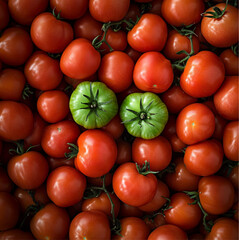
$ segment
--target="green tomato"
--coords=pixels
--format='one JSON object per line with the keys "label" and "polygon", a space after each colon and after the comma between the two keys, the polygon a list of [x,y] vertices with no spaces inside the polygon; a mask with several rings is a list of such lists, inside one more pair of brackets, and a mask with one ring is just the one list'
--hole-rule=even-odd
{"label": "green tomato", "polygon": [[139,137],[145,139],[151,139],[157,137],[163,130],[168,120],[168,111],[166,106],[161,100],[158,95],[151,92],[145,92],[143,93],[133,93],[128,95],[124,100],[121,105],[120,110],[120,116],[127,130],[131,135],[135,137]]}
{"label": "green tomato", "polygon": [[116,96],[114,92],[110,89],[102,82],[94,82],[84,81],[78,85],[71,95],[69,105],[72,116],[75,122],[80,125],[87,129],[100,128],[104,126],[117,114],[118,110],[118,104]]}

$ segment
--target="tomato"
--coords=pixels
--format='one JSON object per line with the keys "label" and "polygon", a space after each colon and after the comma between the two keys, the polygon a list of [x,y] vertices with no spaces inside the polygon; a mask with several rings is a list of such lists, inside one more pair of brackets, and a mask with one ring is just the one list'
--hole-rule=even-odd
{"label": "tomato", "polygon": [[213,113],[208,107],[201,103],[192,103],[181,110],[177,117],[176,122],[176,132],[179,138],[186,144],[191,145],[189,144],[194,144],[207,139],[211,137],[214,131],[215,127],[215,118]]}
{"label": "tomato", "polygon": [[0,28],[1,32],[4,28],[6,28],[9,22],[10,18],[10,16],[8,6],[6,2],[2,0],[0,2]]}
{"label": "tomato", "polygon": [[42,93],[39,97],[37,101],[37,108],[38,112],[42,118],[46,121],[50,123],[54,123],[58,122],[62,120],[68,115],[69,111],[69,98],[65,92],[58,90],[49,90],[51,91],[46,91]]}
{"label": "tomato", "polygon": [[51,172],[50,173],[47,179],[47,193],[49,197],[52,201],[56,205],[60,207],[67,207],[72,206],[77,203],[80,202],[83,197],[84,192],[86,187],[86,180],[85,176],[74,168],[69,166],[62,166],[57,168]]}
{"label": "tomato", "polygon": [[8,3],[9,12],[10,12],[12,18],[18,23],[22,25],[30,25],[36,16],[45,11],[46,11],[48,4],[48,0],[35,0],[34,2],[27,0],[17,1],[19,0],[9,0]]}
{"label": "tomato", "polygon": [[148,239],[147,238],[150,232],[148,227],[145,222],[141,219],[136,217],[126,217],[121,219],[120,218],[121,231],[120,229],[120,234],[121,235],[117,234],[112,237],[112,240],[129,240],[133,239],[142,240]]}
{"label": "tomato", "polygon": [[18,101],[18,100],[22,99],[22,96],[26,81],[24,74],[19,70],[11,68],[6,68],[8,69],[3,69],[0,73],[0,99],[5,100],[14,100]]}
{"label": "tomato", "polygon": [[7,192],[11,193],[13,189],[14,185],[12,181],[8,175],[6,170],[2,167],[0,167],[0,192]]}
{"label": "tomato", "polygon": [[[179,52],[183,50],[190,54],[191,50],[191,43],[189,37],[175,30],[171,30],[169,33],[166,43],[163,50],[165,57],[171,60],[175,60],[182,59],[186,57],[186,54],[180,53],[182,54],[176,54]],[[195,36],[193,34],[192,39],[192,41],[194,53],[195,54],[199,52],[200,45],[199,43],[199,39]]]}
{"label": "tomato", "polygon": [[230,180],[225,177],[215,175],[211,175],[211,176],[202,177],[199,182],[198,187],[199,196],[200,202],[204,210],[209,214],[217,215],[225,213],[231,208],[234,202],[235,191],[233,185]]}
{"label": "tomato", "polygon": [[34,88],[45,91],[46,90],[52,90],[56,88],[60,83],[63,77],[63,75],[60,69],[59,62],[58,60],[52,58],[42,51],[35,51],[30,57],[24,66],[24,73],[28,83]]}
{"label": "tomato", "polygon": [[239,112],[239,97],[238,99],[239,77],[237,76],[227,76],[218,91],[214,94],[213,99],[214,104],[217,111],[222,117],[228,120],[238,120]]}
{"label": "tomato", "polygon": [[102,212],[98,211],[83,211],[76,215],[71,222],[69,232],[69,240],[85,239],[89,239],[110,240],[111,238],[111,232],[109,222],[106,215]]}
{"label": "tomato", "polygon": [[142,93],[134,93],[130,94],[125,98],[120,107],[120,116],[123,123],[125,127],[130,134],[135,137],[140,137],[146,139],[151,139],[158,136],[163,130],[168,120],[168,111],[166,106],[157,95],[151,92],[146,92]]}
{"label": "tomato", "polygon": [[119,216],[120,218],[129,217],[137,217],[142,218],[144,216],[144,212],[142,211],[137,207],[129,205],[123,202],[121,202]]}
{"label": "tomato", "polygon": [[56,11],[56,13],[60,14],[60,18],[61,17],[65,19],[72,20],[77,19],[84,15],[88,7],[88,1],[86,0],[77,1],[79,0],[73,0],[67,1],[67,3],[64,1],[54,0],[50,0],[50,7]]}
{"label": "tomato", "polygon": [[116,140],[117,146],[117,155],[116,164],[122,164],[122,163],[131,161],[132,151],[131,147],[131,143],[122,139],[123,138],[120,138]]}
{"label": "tomato", "polygon": [[163,48],[166,42],[167,38],[167,25],[166,23],[159,15],[151,13],[146,13],[141,16],[139,20],[133,28],[128,32],[127,39],[130,46],[137,51],[142,52],[157,51],[161,51]]}
{"label": "tomato", "polygon": [[157,180],[155,176],[151,173],[144,175],[139,172],[135,164],[136,163],[128,162],[120,165],[116,170],[113,175],[112,183],[113,189],[115,193],[121,201],[129,205],[134,206],[140,206],[150,202],[153,198],[157,190]]}
{"label": "tomato", "polygon": [[[165,20],[166,20],[168,24],[175,26],[175,27],[186,26],[200,22],[201,18],[201,14],[203,13],[204,9],[204,1],[202,0],[185,0],[181,1],[175,0],[165,0],[162,2],[161,11],[162,15]],[[185,11],[187,11],[187,14],[185,14]]]}
{"label": "tomato", "polygon": [[239,188],[239,165],[235,166],[234,166],[228,176],[228,177],[233,184],[234,187],[237,191]]}
{"label": "tomato", "polygon": [[0,101],[0,138],[7,140],[14,140],[12,141],[23,139],[30,135],[33,129],[34,120],[32,112],[28,106],[22,103],[17,102],[13,101]]}
{"label": "tomato", "polygon": [[50,203],[46,205],[34,215],[30,222],[30,229],[35,239],[39,240],[44,239],[63,239],[67,237],[69,229],[70,221],[70,219],[66,209],[58,207],[52,203]]}
{"label": "tomato", "polygon": [[117,146],[115,141],[111,135],[104,131],[99,129],[91,129],[83,132],[79,137],[77,141],[78,148],[78,152],[77,156],[75,160],[75,167],[79,170],[85,175],[89,177],[99,177],[109,172],[115,163],[117,155]]}
{"label": "tomato", "polygon": [[132,144],[132,160],[142,166],[146,160],[147,161],[148,161],[150,165],[150,170],[155,171],[160,171],[164,169],[168,166],[171,161],[172,157],[172,149],[171,145],[168,140],[164,137],[163,136],[159,136],[152,139],[149,139],[135,138]]}
{"label": "tomato", "polygon": [[86,39],[82,38],[77,38],[70,42],[70,44],[66,47],[61,56],[60,63],[60,67],[62,72],[69,77],[79,79],[85,78],[90,76],[94,74],[98,69],[100,65],[101,59],[100,53],[92,46],[90,41]]}
{"label": "tomato", "polygon": [[177,239],[178,240],[184,240],[188,239],[186,232],[180,228],[172,224],[165,224],[163,225],[158,227],[151,232],[147,240],[156,240],[161,238],[162,239],[173,240]]}
{"label": "tomato", "polygon": [[188,230],[192,229],[199,225],[200,222],[202,218],[202,213],[200,208],[197,204],[193,204],[194,200],[189,197],[186,193],[178,192],[180,193],[174,193],[170,198],[170,202],[169,207],[172,207],[164,211],[165,217],[165,219],[168,224],[172,224],[177,226],[181,228],[181,229]]}
{"label": "tomato", "polygon": [[[84,199],[82,202],[82,211],[100,211],[104,212],[107,216],[111,217],[113,215],[111,214],[112,208],[111,203],[109,198],[107,194],[104,192],[102,192],[99,196],[91,198]],[[114,205],[114,215],[116,218],[118,214],[120,209],[120,201],[115,194],[110,194],[109,192],[109,195]]]}
{"label": "tomato", "polygon": [[168,186],[162,181],[158,179],[157,182],[157,189],[153,199],[149,202],[144,205],[140,206],[139,205],[139,209],[145,212],[153,212],[159,210],[166,202],[167,201],[166,198],[169,198],[170,193],[169,190]]}
{"label": "tomato", "polygon": [[[239,27],[238,22],[238,9],[235,7],[229,4],[223,3],[219,3],[207,9],[203,16],[201,23],[201,31],[203,35],[207,42],[211,44],[213,46],[220,48],[229,47],[234,44],[238,42]],[[215,17],[210,12],[216,12]],[[226,8],[226,9],[225,13],[223,10]],[[215,10],[216,7],[216,11]]]}
{"label": "tomato", "polygon": [[51,171],[61,166],[69,166],[74,167],[74,158],[69,159],[65,157],[63,158],[56,158],[48,156],[47,158],[49,166],[49,167]]}
{"label": "tomato", "polygon": [[125,52],[121,51],[114,51],[104,55],[104,56],[101,61],[101,64],[98,71],[98,79],[105,84],[116,93],[121,92],[129,88],[133,81],[133,75],[134,63],[132,59]]}
{"label": "tomato", "polygon": [[0,240],[13,239],[21,239],[30,240],[34,240],[34,238],[30,232],[23,231],[19,229],[13,229],[9,230],[0,232]]}
{"label": "tomato", "polygon": [[116,115],[118,111],[118,105],[116,96],[114,92],[110,89],[102,82],[92,82],[84,81],[78,85],[71,95],[69,104],[72,115],[75,122],[80,125],[87,129],[98,128],[102,127],[109,123]]}
{"label": "tomato", "polygon": [[139,58],[135,64],[134,70],[133,73],[133,80],[135,85],[141,90],[146,91],[150,91],[156,93],[161,93],[166,91],[171,85],[173,81],[174,75],[171,63],[159,52],[151,51],[152,52],[147,52],[142,54]]}
{"label": "tomato", "polygon": [[40,49],[46,52],[53,53],[61,53],[66,47],[73,39],[73,29],[71,25],[65,21],[59,20],[51,13],[47,12],[43,12],[43,13],[38,14],[36,18],[34,18],[30,28],[30,33],[33,43]]}
{"label": "tomato", "polygon": [[225,70],[224,65],[221,59],[214,53],[210,51],[201,51],[195,55],[190,57],[187,62],[183,72],[180,78],[180,85],[183,90],[188,94],[193,97],[197,98],[206,97],[213,95],[219,88],[222,84],[224,80],[225,76]]}
{"label": "tomato", "polygon": [[197,102],[197,98],[195,98],[191,96],[184,92],[180,86],[174,85],[171,87],[163,93],[162,92],[161,98],[162,100],[166,105],[169,112],[170,113],[176,114],[180,112],[183,108],[190,104]]}
{"label": "tomato", "polygon": [[239,74],[239,61],[238,56],[231,50],[233,49],[227,48],[221,52],[220,57],[222,60],[224,64],[226,73],[226,76],[235,76]]}
{"label": "tomato", "polygon": [[8,65],[13,66],[18,66],[23,65],[26,61],[31,55],[33,50],[33,44],[30,35],[27,31],[20,27],[10,27],[5,29],[1,35],[0,40],[0,61]]}
{"label": "tomato", "polygon": [[212,227],[211,232],[207,235],[205,239],[208,240],[219,239],[217,240],[230,239],[238,239],[238,222],[237,222],[234,220],[226,217],[222,218],[224,217],[217,219],[213,226]]}
{"label": "tomato", "polygon": [[52,157],[55,157],[60,158],[65,156],[65,153],[70,152],[69,147],[67,143],[75,143],[80,134],[80,130],[77,124],[74,122],[70,120],[64,120],[59,122],[51,124],[45,127],[43,133],[41,141],[41,145],[46,154],[47,154]]}
{"label": "tomato", "polygon": [[172,164],[174,167],[174,171],[171,172],[167,172],[163,177],[163,179],[167,185],[171,190],[180,192],[181,191],[196,191],[198,186],[198,183],[200,179],[200,176],[193,174],[187,169],[183,161],[183,157],[178,157],[174,159],[173,158]]}
{"label": "tomato", "polygon": [[223,136],[223,148],[225,156],[230,160],[235,161],[239,161],[239,121],[231,121],[225,126]]}
{"label": "tomato", "polygon": [[123,0],[119,1],[109,0],[89,0],[89,11],[93,18],[101,22],[118,21],[124,18],[129,8],[130,4],[130,0]]}
{"label": "tomato", "polygon": [[211,140],[207,140],[188,146],[186,149],[184,156],[184,163],[187,169],[192,173],[196,175],[203,176],[207,176],[215,174],[221,167],[222,165],[224,155],[222,145],[220,142],[214,139],[209,139]]}
{"label": "tomato", "polygon": [[148,217],[147,214],[144,218],[144,220],[149,228],[150,228],[150,232],[151,232],[158,227],[167,223],[165,221],[165,216],[164,218],[163,214],[159,214],[161,213],[155,215],[157,216],[152,215],[154,216],[153,217],[149,215]]}
{"label": "tomato", "polygon": [[20,215],[20,207],[19,203],[15,197],[10,193],[6,192],[0,192],[0,208],[1,212],[0,219],[0,231],[8,230],[13,228],[17,225]]}
{"label": "tomato", "polygon": [[139,52],[135,50],[131,47],[128,45],[125,50],[126,53],[131,57],[134,62],[135,63],[136,63],[138,59],[141,55],[142,53]]}

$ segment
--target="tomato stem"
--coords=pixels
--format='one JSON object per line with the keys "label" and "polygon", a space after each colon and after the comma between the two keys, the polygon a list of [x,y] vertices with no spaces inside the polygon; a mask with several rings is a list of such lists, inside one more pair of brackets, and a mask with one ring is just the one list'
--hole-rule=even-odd
{"label": "tomato stem", "polygon": [[218,6],[213,7],[213,11],[207,11],[201,14],[201,16],[211,18],[217,19],[222,17],[225,13],[227,8],[228,2],[228,0],[226,0],[226,4],[224,9],[222,10],[217,7]]}
{"label": "tomato stem", "polygon": [[25,100],[29,98],[31,94],[32,95],[34,93],[32,89],[28,83],[26,83],[22,93],[22,98]]}
{"label": "tomato stem", "polygon": [[160,172],[158,171],[151,171],[150,169],[150,165],[149,161],[146,160],[144,164],[143,163],[142,168],[137,162],[136,165],[137,170],[141,175],[145,175],[143,176],[150,174],[157,174]]}
{"label": "tomato stem", "polygon": [[71,143],[66,143],[70,146],[67,148],[71,151],[69,152],[67,152],[64,154],[67,159],[69,160],[76,157],[78,153],[78,148],[75,144]]}

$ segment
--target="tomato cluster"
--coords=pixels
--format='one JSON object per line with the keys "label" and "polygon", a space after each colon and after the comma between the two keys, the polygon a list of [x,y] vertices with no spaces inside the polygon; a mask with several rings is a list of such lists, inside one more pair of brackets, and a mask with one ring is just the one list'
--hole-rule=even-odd
{"label": "tomato cluster", "polygon": [[238,239],[239,139],[238,38],[239,34],[237,1],[228,0],[66,0],[0,0],[0,236],[0,240],[13,239],[49,239],[53,240],[102,239],[146,240],[165,239]]}

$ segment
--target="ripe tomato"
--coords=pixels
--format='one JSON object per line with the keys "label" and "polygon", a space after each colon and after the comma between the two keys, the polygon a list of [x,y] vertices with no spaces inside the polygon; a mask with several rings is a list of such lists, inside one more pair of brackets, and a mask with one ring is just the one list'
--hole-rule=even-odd
{"label": "ripe tomato", "polygon": [[22,103],[14,101],[0,101],[0,138],[7,140],[13,141],[23,139],[30,135],[33,129],[34,120],[32,112],[28,106]]}
{"label": "ripe tomato", "polygon": [[63,75],[60,69],[59,62],[58,60],[52,58],[42,51],[35,51],[30,57],[24,66],[24,73],[28,83],[34,88],[41,90],[51,90],[56,88],[60,83],[62,79]]}
{"label": "ripe tomato", "polygon": [[152,51],[153,52],[147,52],[142,54],[139,58],[135,64],[134,70],[133,73],[133,81],[137,88],[144,91],[150,91],[156,93],[161,93],[167,90],[171,85],[173,81],[174,75],[173,71],[172,66],[169,60],[166,59],[160,52],[156,52]]}
{"label": "ripe tomato", "polygon": [[48,175],[49,168],[48,163],[46,159],[40,152],[33,151],[29,151],[19,155],[15,156],[9,160],[7,167],[8,173],[8,174],[11,179],[17,186],[22,188],[25,189],[34,189],[38,187],[43,184],[43,183],[46,179]]}
{"label": "ripe tomato", "polygon": [[152,200],[157,190],[157,178],[151,173],[144,175],[139,172],[135,164],[136,163],[129,162],[122,164],[116,169],[113,175],[112,183],[113,189],[115,193],[121,201],[129,205],[134,206],[140,206],[146,204]]}
{"label": "ripe tomato", "polygon": [[89,11],[93,18],[100,22],[119,21],[124,18],[129,8],[130,4],[130,0],[123,0],[119,1],[109,0],[89,0]]}
{"label": "ripe tomato", "polygon": [[223,118],[230,120],[238,120],[239,118],[239,100],[238,96],[239,86],[239,77],[237,76],[226,76],[226,77],[223,83],[217,92],[214,94],[213,99],[214,104],[217,111]]}
{"label": "ripe tomato", "polygon": [[60,67],[62,72],[69,77],[79,79],[86,78],[94,74],[98,69],[100,65],[101,59],[100,53],[92,46],[90,41],[86,39],[82,38],[77,38],[70,42],[70,43],[63,52],[60,61]]}
{"label": "ripe tomato", "polygon": [[[176,27],[185,26],[186,26],[197,23],[201,20],[201,13],[203,13],[204,9],[204,1],[202,0],[185,0],[181,1],[175,0],[164,0],[162,3],[161,8],[161,12],[163,17],[167,22],[167,23]],[[187,14],[185,14],[185,11],[187,11]]]}
{"label": "ripe tomato", "polygon": [[123,138],[120,138],[116,140],[117,146],[117,155],[116,164],[122,164],[122,163],[131,161],[132,158],[131,157],[132,154],[131,143],[122,139]]}
{"label": "ripe tomato", "polygon": [[134,63],[132,59],[125,52],[121,51],[113,51],[103,56],[100,66],[98,70],[98,77],[100,81],[104,83],[111,89],[116,93],[121,92],[129,88],[133,81],[133,75]]}
{"label": "ripe tomato", "polygon": [[20,27],[10,27],[5,29],[0,38],[0,61],[8,65],[13,66],[18,66],[23,65],[30,56],[32,54],[33,48],[33,44],[30,35],[27,31]]}
{"label": "ripe tomato", "polygon": [[61,158],[65,156],[66,155],[64,154],[69,152],[69,147],[67,143],[75,143],[80,134],[80,130],[78,125],[74,122],[70,120],[65,120],[46,126],[44,129],[41,141],[41,145],[46,154],[47,154],[52,157],[54,157]]}
{"label": "ripe tomato", "polygon": [[211,175],[211,176],[202,177],[199,182],[198,187],[199,196],[200,202],[204,210],[209,214],[217,215],[222,214],[228,211],[232,206],[234,202],[235,192],[232,182],[227,178],[225,177],[215,175]]}
{"label": "ripe tomato", "polygon": [[225,68],[223,63],[221,59],[214,53],[210,51],[201,51],[195,55],[190,57],[187,62],[183,72],[180,78],[180,85],[183,90],[188,94],[193,97],[197,98],[206,97],[213,95],[219,88],[223,82],[225,77]]}
{"label": "ripe tomato", "polygon": [[208,107],[201,103],[194,103],[187,106],[183,109],[181,111],[178,115],[176,121],[176,132],[179,138],[186,144],[191,145],[189,144],[194,144],[207,139],[211,137],[214,131],[215,127],[215,118],[213,113]]}
{"label": "ripe tomato", "polygon": [[67,207],[72,206],[77,203],[80,202],[83,197],[84,192],[86,187],[86,180],[85,176],[74,168],[69,166],[62,166],[57,168],[51,172],[50,173],[47,179],[47,193],[49,197],[52,201],[56,205],[60,207]]}
{"label": "ripe tomato", "polygon": [[225,156],[230,160],[235,161],[239,161],[239,121],[231,121],[225,126],[223,136],[223,148]]}
{"label": "ripe tomato", "polygon": [[69,240],[88,239],[110,240],[111,238],[111,233],[109,221],[107,217],[103,212],[97,211],[82,211],[75,216],[71,222],[69,230]]}
{"label": "ripe tomato", "polygon": [[80,135],[77,141],[78,148],[78,152],[77,156],[75,160],[75,167],[79,170],[85,175],[89,177],[99,177],[109,172],[115,163],[117,155],[117,146],[115,141],[111,135],[104,131],[99,129],[91,129],[87,130]]}
{"label": "ripe tomato", "polygon": [[42,50],[46,52],[53,53],[61,53],[66,47],[73,39],[73,29],[71,25],[67,22],[57,19],[52,13],[48,12],[44,12],[37,15],[37,16],[33,21],[31,25],[30,32],[30,33],[32,40],[37,47]]}
{"label": "ripe tomato", "polygon": [[14,185],[12,181],[8,175],[7,171],[2,167],[0,167],[0,192],[7,192],[11,193],[13,189]]}
{"label": "ripe tomato", "polygon": [[30,222],[30,229],[32,233],[37,240],[45,239],[49,238],[50,239],[64,239],[67,237],[69,229],[70,221],[70,219],[66,209],[58,207],[52,203],[50,203],[46,205],[36,213],[33,217]]}
{"label": "ripe tomato", "polygon": [[30,240],[34,240],[34,238],[32,234],[31,235],[30,231],[28,232],[18,229],[10,229],[12,230],[8,230],[0,232],[0,240],[11,239],[21,239]]}
{"label": "ripe tomato", "polygon": [[188,230],[192,229],[199,225],[200,222],[202,218],[202,213],[200,207],[196,204],[191,204],[195,201],[194,200],[190,198],[187,194],[182,192],[177,192],[179,193],[174,193],[170,198],[170,202],[169,206],[172,207],[164,211],[165,217],[165,219],[168,224],[172,224],[177,226],[181,228],[181,229]]}
{"label": "ripe tomato", "polygon": [[10,18],[9,10],[8,7],[7,2],[6,2],[2,0],[0,2],[0,31],[1,31],[5,28],[6,28],[9,22]]}
{"label": "ripe tomato", "polygon": [[163,48],[166,42],[167,38],[167,25],[166,23],[159,15],[151,13],[146,13],[141,16],[139,20],[133,28],[128,32],[127,39],[130,46],[137,51],[142,52],[157,51],[161,51]]}
{"label": "ripe tomato", "polygon": [[164,169],[168,166],[171,161],[172,157],[172,149],[171,145],[168,140],[164,137],[163,136],[159,136],[152,139],[149,139],[135,138],[132,144],[132,160],[142,166],[145,162],[146,161],[148,161],[150,165],[150,170],[155,171],[160,171]]}
{"label": "ripe tomato", "polygon": [[[228,47],[229,47],[238,42],[239,27],[238,22],[238,9],[235,7],[229,4],[223,3],[219,3],[207,9],[203,16],[201,23],[201,31],[203,35],[207,42],[211,44],[213,46],[221,48]],[[212,12],[217,12],[217,13],[218,17],[210,17],[213,15],[209,13]],[[221,13],[225,8],[226,6],[226,10],[222,15]],[[214,10],[216,7],[217,11]],[[219,11],[220,13],[219,15],[218,13]]]}
{"label": "ripe tomato", "polygon": [[69,111],[69,98],[67,94],[62,91],[58,90],[49,90],[51,91],[46,91],[41,94],[37,100],[37,108],[38,112],[42,118],[46,121],[50,123],[55,123],[61,121],[68,115]]}

